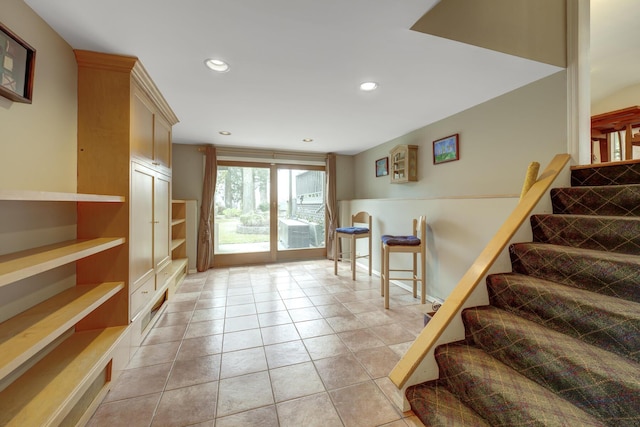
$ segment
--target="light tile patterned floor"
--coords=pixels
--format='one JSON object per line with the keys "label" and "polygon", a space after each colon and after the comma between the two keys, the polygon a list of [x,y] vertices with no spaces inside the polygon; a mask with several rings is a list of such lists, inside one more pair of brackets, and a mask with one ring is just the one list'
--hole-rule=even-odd
{"label": "light tile patterned floor", "polygon": [[379,278],[359,269],[356,281],[352,281],[348,263],[341,264],[338,276],[333,275],[333,261],[311,261],[213,270],[188,276],[149,334],[90,421],[88,426],[205,426],[210,427],[279,426],[283,427],[382,426],[422,426],[411,412],[401,413],[392,402],[399,402],[399,392],[386,376],[422,328],[423,316],[417,309],[420,301],[402,288],[391,286],[390,310],[383,309]]}

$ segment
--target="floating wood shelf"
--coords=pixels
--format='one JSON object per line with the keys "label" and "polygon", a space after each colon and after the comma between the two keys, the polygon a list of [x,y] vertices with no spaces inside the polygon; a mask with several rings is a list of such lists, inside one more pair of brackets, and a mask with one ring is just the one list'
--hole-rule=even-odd
{"label": "floating wood shelf", "polygon": [[184,223],[187,221],[183,218],[179,219],[173,219],[171,223],[171,225],[172,227],[182,223]]}
{"label": "floating wood shelf", "polygon": [[172,252],[174,250],[182,244],[186,242],[186,239],[184,238],[180,238],[176,239],[173,239],[171,242],[171,248]]}
{"label": "floating wood shelf", "polygon": [[121,203],[125,201],[125,198],[121,196],[116,196],[89,194],[68,193],[58,192],[22,191],[24,190],[0,190],[0,200],[9,201],[49,201],[72,202],[110,202]]}
{"label": "floating wood shelf", "polygon": [[13,282],[44,272],[126,243],[126,238],[97,238],[88,240],[73,240],[40,247],[0,256],[0,286],[4,286]]}
{"label": "floating wood shelf", "polygon": [[79,285],[63,292],[19,314],[0,324],[0,379],[7,376],[23,363],[75,325],[79,321],[125,287],[123,282],[110,282],[97,285]]}
{"label": "floating wood shelf", "polygon": [[[59,345],[50,353],[19,378],[0,393],[0,425],[17,427],[58,425],[71,410],[84,393],[105,369],[111,358],[111,353],[126,330],[125,325],[103,329],[75,333]],[[104,380],[106,384],[111,378],[107,369]]]}

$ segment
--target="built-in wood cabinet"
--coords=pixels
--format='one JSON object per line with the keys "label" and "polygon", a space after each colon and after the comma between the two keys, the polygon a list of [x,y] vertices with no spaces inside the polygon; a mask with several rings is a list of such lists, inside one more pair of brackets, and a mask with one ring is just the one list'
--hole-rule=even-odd
{"label": "built-in wood cabinet", "polygon": [[[96,273],[90,278],[76,273],[76,284],[48,297],[41,298],[37,295],[28,295],[15,302],[23,305],[28,300],[36,300],[16,315],[0,322],[0,426],[77,425],[86,421],[88,409],[94,407],[105,395],[109,387],[115,349],[126,334],[127,324],[125,317],[104,315],[121,307],[128,299],[125,287],[126,279]],[[92,265],[96,271],[105,271],[100,266],[104,263],[113,263],[123,252],[127,239],[124,235],[115,233],[107,235],[96,234],[6,253],[7,246],[0,257],[0,287],[29,287],[26,281],[37,277],[41,279],[38,288],[47,288],[46,274],[71,265],[80,270]],[[49,204],[74,203],[78,211],[102,212],[95,221],[108,221],[124,204],[125,198],[121,196],[104,196],[92,194],[58,193],[0,190],[0,208],[4,211],[16,210],[21,216],[28,217],[35,211],[42,211]],[[94,230],[104,229],[106,224],[95,224]],[[21,243],[29,239],[27,229]]]}
{"label": "built-in wood cabinet", "polygon": [[137,84],[132,89],[131,140],[132,148],[131,153],[133,158],[139,162],[162,172],[170,175],[171,171],[171,130],[172,126],[168,121],[157,109],[149,98]]}
{"label": "built-in wood cabinet", "polygon": [[400,183],[413,182],[418,180],[418,158],[417,154],[418,146],[402,144],[393,148],[390,152],[390,175],[391,183]]}
{"label": "built-in wood cabinet", "polygon": [[[120,266],[126,273],[129,298],[127,317],[134,324],[135,333],[131,343],[134,347],[140,343],[156,309],[167,297],[167,289],[172,278],[171,255],[171,128],[178,120],[137,58],[77,50],[78,72],[78,188],[84,191],[101,190],[126,195],[127,200],[118,222],[113,226],[129,236],[128,253],[120,262]],[[89,216],[80,215],[78,221],[82,224],[92,220]]]}

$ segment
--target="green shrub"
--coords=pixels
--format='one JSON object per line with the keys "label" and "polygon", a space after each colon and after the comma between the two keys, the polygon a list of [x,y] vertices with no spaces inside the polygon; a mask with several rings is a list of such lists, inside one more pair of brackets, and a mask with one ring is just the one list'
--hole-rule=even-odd
{"label": "green shrub", "polygon": [[259,213],[251,213],[249,214],[245,214],[240,216],[240,221],[243,226],[255,226],[253,227],[262,226],[269,226],[268,219]]}
{"label": "green shrub", "polygon": [[239,217],[241,214],[242,213],[240,209],[234,208],[228,208],[224,210],[223,213],[226,218],[232,218]]}

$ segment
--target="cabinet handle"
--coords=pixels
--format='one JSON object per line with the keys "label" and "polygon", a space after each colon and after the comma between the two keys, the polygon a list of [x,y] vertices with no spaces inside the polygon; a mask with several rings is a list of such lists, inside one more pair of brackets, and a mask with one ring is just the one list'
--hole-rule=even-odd
{"label": "cabinet handle", "polygon": [[146,291],[143,291],[140,293],[144,294],[148,294],[150,292]]}
{"label": "cabinet handle", "polygon": [[152,162],[152,164],[156,166],[160,165],[160,163],[158,162]]}
{"label": "cabinet handle", "polygon": [[157,221],[153,221],[150,223],[157,224],[161,221],[155,220]]}

